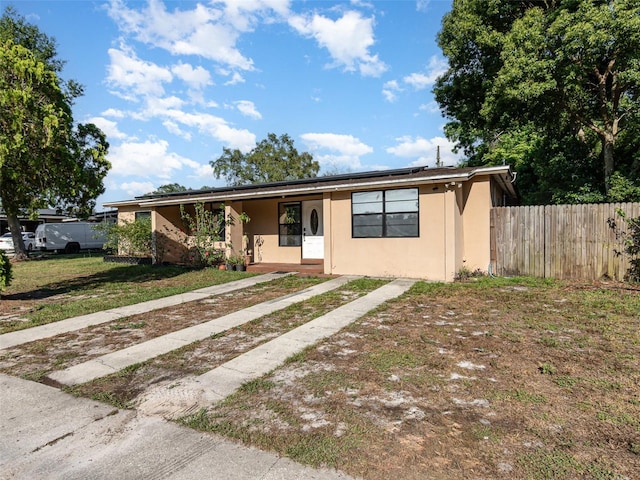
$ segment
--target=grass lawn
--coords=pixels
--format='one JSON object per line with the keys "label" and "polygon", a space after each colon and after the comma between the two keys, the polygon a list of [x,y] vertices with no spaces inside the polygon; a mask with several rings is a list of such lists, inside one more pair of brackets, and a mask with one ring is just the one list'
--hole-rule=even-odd
{"label": "grass lawn", "polygon": [[228,272],[211,269],[193,270],[177,266],[154,267],[146,265],[126,265],[104,262],[102,256],[66,255],[52,255],[33,260],[13,264],[13,281],[9,288],[0,295],[0,334],[111,308],[133,304],[237,279],[250,275],[245,272]]}
{"label": "grass lawn", "polygon": [[[369,313],[335,335],[291,357],[283,366],[243,387],[224,401],[179,421],[191,428],[218,433],[314,466],[327,465],[368,480],[401,479],[636,479],[640,470],[640,287],[616,282],[581,283],[521,278],[484,278],[477,281],[450,284],[416,283],[409,292]],[[16,264],[16,280],[0,301],[5,331],[71,315],[101,308],[150,299],[236,278],[242,273],[109,265],[96,258],[60,258]],[[362,279],[331,292],[98,380],[73,387],[73,393],[107,401],[121,408],[138,408],[150,388],[179,388],[181,379],[202,373],[253,347],[380,286],[380,280]],[[46,339],[0,353],[0,371],[37,380],[53,369],[64,368],[92,355],[200,321],[206,317],[305,288],[320,279],[283,279],[204,303],[184,305],[122,320],[60,338]]]}

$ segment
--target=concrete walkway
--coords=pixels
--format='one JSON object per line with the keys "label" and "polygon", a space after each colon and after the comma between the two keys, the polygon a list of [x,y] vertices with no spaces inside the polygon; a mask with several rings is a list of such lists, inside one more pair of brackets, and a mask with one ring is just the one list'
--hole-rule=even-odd
{"label": "concrete walkway", "polygon": [[158,299],[127,306],[120,307],[67,319],[39,326],[0,335],[0,350],[37,340],[43,339],[100,324],[116,320],[130,316],[184,303],[204,299],[214,295],[224,294],[288,275],[290,273],[269,273],[200,289]]}
{"label": "concrete walkway", "polygon": [[195,431],[157,417],[144,416],[135,411],[119,411],[108,405],[82,398],[77,398],[45,385],[0,374],[0,480],[99,480],[104,479],[133,480],[256,480],[350,480],[349,476],[335,470],[310,468],[268,452],[240,445],[219,436]]}
{"label": "concrete walkway", "polygon": [[406,279],[398,279],[357,299],[238,356],[218,367],[197,377],[186,378],[179,382],[171,381],[165,384],[159,384],[144,393],[138,400],[136,408],[150,415],[158,415],[168,419],[175,419],[195,413],[222,400],[236,391],[241,385],[264,375],[283,364],[287,358],[332,335],[383,303],[402,294],[412,286],[415,281]]}
{"label": "concrete walkway", "polygon": [[355,300],[286,333],[239,356],[208,372],[197,377],[195,382],[204,392],[208,403],[215,403],[222,400],[236,391],[242,384],[260,377],[283,364],[287,358],[332,335],[383,303],[402,294],[412,286],[415,281],[403,279],[398,279]]}
{"label": "concrete walkway", "polygon": [[116,372],[134,364],[142,362],[198,341],[203,340],[213,335],[243,324],[287,307],[295,303],[301,302],[315,296],[335,289],[358,277],[343,276],[333,279],[283,297],[267,301],[218,318],[155,338],[150,340],[88,361],[50,374],[49,378],[59,383],[69,386],[87,382]]}

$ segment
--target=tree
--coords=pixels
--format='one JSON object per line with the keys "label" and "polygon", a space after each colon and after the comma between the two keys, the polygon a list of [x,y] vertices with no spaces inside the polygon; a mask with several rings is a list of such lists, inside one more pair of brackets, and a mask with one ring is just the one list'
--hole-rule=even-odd
{"label": "tree", "polygon": [[267,138],[258,143],[255,148],[247,154],[243,154],[240,150],[224,148],[223,153],[218,159],[210,162],[213,168],[214,175],[218,178],[225,177],[227,184],[233,186],[284,181],[307,178],[313,178],[317,176],[319,169],[319,163],[313,159],[312,155],[306,152],[300,154],[293,145],[293,141],[286,133],[278,137],[274,133],[269,133]]}
{"label": "tree", "polygon": [[[519,183],[521,188],[535,190],[538,197],[561,199],[585,189],[591,197],[608,198],[614,172],[632,182],[640,177],[640,159],[637,154],[638,136],[624,133],[637,132],[640,118],[638,93],[640,89],[640,18],[637,0],[595,1],[558,0],[513,2],[490,0],[454,1],[453,10],[445,17],[438,41],[449,61],[450,69],[437,82],[434,91],[445,115],[451,119],[446,128],[446,134],[464,150],[472,164],[496,162],[496,152],[508,145],[519,151],[534,180],[532,184]],[[570,172],[566,190],[542,191],[543,185],[550,187],[561,173]]]}
{"label": "tree", "polygon": [[71,108],[73,100],[82,94],[82,87],[73,81],[63,82],[57,74],[64,64],[56,58],[55,43],[35,27],[26,23],[9,7],[0,20],[0,197],[12,235],[18,260],[26,257],[20,230],[19,217],[25,215],[35,216],[38,209],[52,206],[80,216],[89,214],[95,205],[95,198],[104,191],[103,179],[111,165],[105,158],[109,147],[104,133],[92,124],[74,126]]}
{"label": "tree", "polygon": [[172,193],[185,192],[189,190],[185,187],[177,183],[168,184],[162,185],[154,191],[150,193],[151,195],[160,194],[167,194]]}

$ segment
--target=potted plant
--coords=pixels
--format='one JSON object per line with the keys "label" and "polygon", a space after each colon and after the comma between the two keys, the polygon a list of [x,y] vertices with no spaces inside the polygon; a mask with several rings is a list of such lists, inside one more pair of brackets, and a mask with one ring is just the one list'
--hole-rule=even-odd
{"label": "potted plant", "polygon": [[231,260],[234,266],[234,270],[239,271],[246,271],[245,260],[243,256],[235,256],[231,258]]}
{"label": "potted plant", "polygon": [[226,269],[227,271],[231,271],[235,270],[234,256],[230,256],[228,257],[227,257],[225,261]]}

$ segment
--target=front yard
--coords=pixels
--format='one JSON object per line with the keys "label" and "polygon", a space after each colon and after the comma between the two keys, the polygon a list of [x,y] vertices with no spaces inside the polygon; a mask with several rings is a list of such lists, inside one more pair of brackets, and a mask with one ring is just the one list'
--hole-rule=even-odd
{"label": "front yard", "polygon": [[[234,438],[242,442],[278,452],[306,464],[332,466],[362,479],[489,478],[635,479],[640,471],[640,287],[611,282],[590,284],[518,278],[512,279],[487,278],[473,282],[444,285],[419,282],[405,295],[368,314],[338,334],[290,358],[286,364],[264,377],[248,383],[220,404],[180,420],[184,425]],[[107,401],[121,408],[143,408],[146,393],[161,385],[179,385],[181,380],[205,371],[269,339],[381,285],[382,281],[366,278],[319,297],[104,378],[69,389],[74,393]],[[210,303],[174,307],[0,352],[0,371],[40,381],[49,372],[119,347],[202,321],[219,314],[309,286],[321,279],[303,278],[250,288]],[[2,312],[20,311],[26,317],[58,303],[72,303],[101,292],[125,292],[126,273],[102,283],[106,273],[98,270],[78,278],[71,273],[48,285],[6,292],[0,303]],[[181,272],[163,279],[138,277],[136,287],[153,291],[152,284],[168,288],[197,288],[208,281],[226,281],[232,273]],[[37,297],[37,291],[45,287],[59,295]],[[146,267],[147,276],[161,275]],[[36,300],[25,304],[27,293]],[[179,286],[170,284],[181,275]]]}

